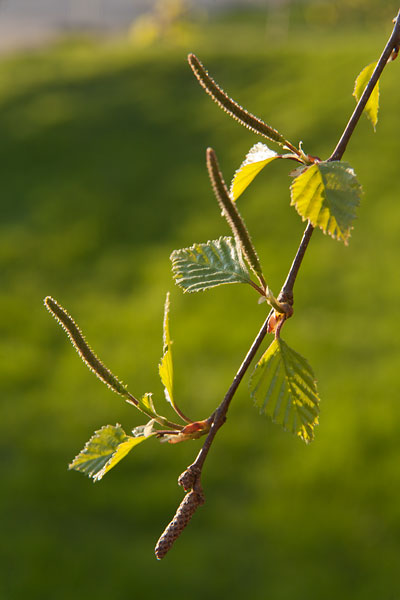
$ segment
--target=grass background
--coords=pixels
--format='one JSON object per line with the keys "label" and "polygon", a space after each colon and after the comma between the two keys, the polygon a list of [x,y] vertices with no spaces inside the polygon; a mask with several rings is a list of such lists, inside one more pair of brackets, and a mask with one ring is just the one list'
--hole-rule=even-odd
{"label": "grass background", "polygon": [[[165,38],[145,49],[126,40],[108,42],[71,38],[48,48],[1,59],[0,70],[0,164],[2,187],[0,266],[1,495],[0,598],[44,599],[153,597],[230,598],[306,598],[399,599],[400,515],[399,363],[400,288],[398,270],[400,216],[398,178],[400,142],[398,63],[389,66],[382,77],[380,118],[375,135],[366,119],[361,121],[344,157],[355,169],[365,191],[353,236],[347,248],[315,232],[296,287],[295,316],[285,328],[285,340],[310,361],[317,375],[322,399],[320,425],[309,448],[257,414],[242,384],[207,462],[203,480],[207,501],[167,558],[159,564],[153,557],[153,545],[182,497],[175,478],[194,457],[202,441],[168,447],[152,442],[140,447],[98,484],[65,468],[96,428],[119,421],[127,431],[144,419],[89,374],[41,303],[51,293],[76,318],[96,352],[137,395],[151,390],[163,402],[156,369],[162,347],[162,315],[165,292],[171,290],[171,324],[176,372],[176,396],[185,411],[197,418],[206,418],[221,399],[266,313],[249,287],[227,286],[200,295],[184,296],[172,283],[168,258],[171,250],[229,233],[213,198],[205,167],[205,148],[214,146],[227,181],[258,138],[227,118],[201,91],[184,61],[188,50],[196,52],[217,80],[235,99],[310,152],[325,158],[331,153],[355,104],[351,94],[356,73],[378,57],[391,29],[390,19],[336,22],[305,20],[295,12],[285,36],[269,38],[261,15],[238,15],[191,24],[179,45]],[[289,204],[287,166],[273,163],[239,201],[272,289],[277,293],[305,228]]]}

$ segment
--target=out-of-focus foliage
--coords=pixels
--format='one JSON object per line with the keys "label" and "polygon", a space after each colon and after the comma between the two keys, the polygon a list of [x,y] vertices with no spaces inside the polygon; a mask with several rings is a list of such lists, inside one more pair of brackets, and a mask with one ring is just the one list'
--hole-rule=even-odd
{"label": "out-of-focus foliage", "polygon": [[155,5],[151,11],[143,13],[132,24],[130,30],[130,37],[131,41],[136,47],[143,48],[149,47],[155,43],[163,42],[176,47],[182,47],[189,42],[192,34],[193,23],[189,18],[189,4],[184,0],[159,0]]}
{"label": "out-of-focus foliage", "polygon": [[[174,349],[174,386],[184,411],[199,420],[208,416],[222,398],[265,315],[266,305],[258,305],[250,286],[226,286],[200,294],[185,294],[172,283],[169,258],[171,250],[230,233],[216,206],[205,168],[204,149],[213,145],[229,180],[250,146],[260,140],[227,118],[200,90],[185,62],[185,51],[196,51],[231,96],[322,158],[328,158],[354,106],[353,83],[361,68],[378,57],[392,24],[347,27],[345,36],[339,26],[294,28],[283,38],[266,36],[266,20],[210,21],[184,50],[172,51],[161,44],[140,51],[130,43],[68,42],[1,61],[0,98],[2,213],[0,222],[1,490],[0,597],[15,600],[121,599],[133,595],[171,599],[180,595],[203,599],[205,578],[208,598],[310,598],[366,600],[397,597],[400,544],[399,340],[396,333],[400,326],[398,160],[400,144],[398,132],[399,66],[395,61],[382,76],[379,126],[375,135],[366,119],[362,119],[346,154],[365,190],[348,248],[316,231],[295,287],[295,316],[285,325],[285,340],[314,366],[321,396],[321,422],[312,445],[306,446],[259,416],[243,384],[207,465],[204,482],[207,501],[165,561],[157,564],[151,549],[182,497],[175,479],[195,455],[202,441],[161,448],[155,439],[141,445],[96,485],[66,467],[93,432],[105,423],[120,423],[127,432],[142,422],[140,414],[93,378],[44,309],[41,299],[51,293],[72,312],[105,363],[115,370],[138,396],[152,389],[156,404],[164,399],[157,371],[161,348],[163,304],[166,290],[171,290]],[[276,161],[256,178],[240,205],[272,288],[279,290],[305,226],[291,207],[284,161]]]}

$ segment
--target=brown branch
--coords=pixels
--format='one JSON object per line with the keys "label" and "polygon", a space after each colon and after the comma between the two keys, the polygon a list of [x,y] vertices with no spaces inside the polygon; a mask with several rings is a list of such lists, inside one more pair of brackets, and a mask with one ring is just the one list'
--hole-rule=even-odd
{"label": "brown branch", "polygon": [[[384,49],[373,73],[364,91],[353,112],[335,149],[328,160],[328,162],[341,160],[360,117],[385,67],[393,52],[400,45],[400,10],[399,10],[392,33]],[[285,301],[292,305],[293,301],[293,289],[296,278],[314,229],[314,227],[309,220],[304,233],[301,242],[285,282],[278,298],[281,301]]]}
{"label": "brown branch", "polygon": [[[238,387],[268,331],[268,327],[270,318],[274,311],[271,310],[264,322],[234,378],[233,381],[220,405],[215,412],[211,428],[201,449],[194,462],[188,469],[196,471],[198,479],[207,456],[215,436],[218,430],[224,423],[226,419],[226,415],[231,401]],[[192,486],[195,488],[195,484]]]}
{"label": "brown branch", "polygon": [[[211,416],[212,425],[204,443],[195,460],[179,477],[178,483],[188,492],[177,511],[176,515],[161,537],[156,547],[156,555],[159,559],[163,557],[186,526],[199,504],[204,502],[204,498],[201,483],[201,475],[203,466],[218,431],[226,421],[226,416],[232,399],[266,335],[269,331],[269,321],[275,310],[271,309],[234,378],[232,383],[220,405]],[[337,161],[341,159],[366,104],[380,76],[392,53],[400,44],[400,10],[399,10],[392,33],[372,75],[336,147],[328,161]],[[278,297],[279,301],[293,305],[293,289],[297,276],[314,229],[312,223],[308,222],[294,259]],[[186,504],[190,493],[196,493],[191,499],[190,517],[177,527],[176,520],[181,512],[181,507]],[[162,549],[160,552],[160,542],[165,539],[166,533],[168,540],[167,544],[162,543]],[[173,531],[171,535],[171,525]]]}
{"label": "brown branch", "polygon": [[315,227],[309,221],[308,223],[290,269],[284,284],[278,297],[278,301],[286,302],[293,306],[293,289],[296,278],[304,257],[305,253]]}

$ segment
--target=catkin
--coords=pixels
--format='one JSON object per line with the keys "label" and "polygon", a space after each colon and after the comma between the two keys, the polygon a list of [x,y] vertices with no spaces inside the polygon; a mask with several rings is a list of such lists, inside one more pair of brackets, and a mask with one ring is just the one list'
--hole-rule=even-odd
{"label": "catkin", "polygon": [[117,393],[123,396],[128,394],[126,389],[122,382],[105,366],[95,354],[86,341],[80,329],[73,319],[63,307],[55,300],[51,297],[47,296],[44,301],[46,307],[59,323],[66,332],[76,350],[84,362],[96,375],[96,376]]}
{"label": "catkin", "polygon": [[259,259],[245,224],[235,204],[231,199],[218,164],[216,154],[212,148],[208,148],[206,155],[207,167],[215,195],[222,211],[236,239],[239,243],[243,253],[254,272],[259,276],[261,281],[263,282],[262,268]]}
{"label": "catkin", "polygon": [[155,554],[157,559],[160,560],[168,553],[176,539],[178,538],[191,519],[197,508],[204,503],[203,497],[198,492],[192,491],[187,493],[178,508],[174,517],[170,523],[169,523],[157,542],[155,549]]}
{"label": "catkin", "polygon": [[252,131],[261,135],[283,146],[288,146],[289,142],[276,130],[268,125],[260,119],[247,111],[225,93],[210,76],[207,71],[197,57],[193,54],[189,54],[188,59],[189,64],[193,72],[201,85],[205,90],[218,105],[233,118]]}

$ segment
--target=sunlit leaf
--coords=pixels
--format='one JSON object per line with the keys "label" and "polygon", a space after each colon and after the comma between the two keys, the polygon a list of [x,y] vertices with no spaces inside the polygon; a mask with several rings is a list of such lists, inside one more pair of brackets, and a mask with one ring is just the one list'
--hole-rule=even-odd
{"label": "sunlit leaf", "polygon": [[309,219],[313,225],[319,227],[334,238],[343,241],[347,244],[360,200],[362,189],[356,178],[354,171],[348,163],[334,161],[316,163],[304,170],[299,176],[295,178],[291,186],[291,203],[304,220]]}
{"label": "sunlit leaf", "polygon": [[156,411],[153,403],[152,394],[150,393],[145,393],[138,401],[138,408],[143,412],[149,416],[153,418],[159,416]]}
{"label": "sunlit leaf", "polygon": [[145,435],[134,437],[127,435],[119,424],[115,426],[107,425],[103,427],[94,434],[86,444],[82,451],[77,455],[69,466],[69,469],[73,469],[81,472],[98,481],[112,468],[130,452],[135,446],[155,435],[154,431],[147,429]]}
{"label": "sunlit leaf", "polygon": [[260,411],[282,426],[286,430],[296,434],[307,443],[313,440],[314,434],[314,427],[318,424],[319,404],[319,398],[314,375],[310,366],[306,360],[291,348],[282,340],[278,338],[273,341],[256,366],[250,380],[250,393]]}
{"label": "sunlit leaf", "polygon": [[251,279],[242,255],[241,250],[234,239],[230,237],[222,237],[216,240],[194,245],[188,248],[172,251],[171,258],[173,275],[177,284],[187,292],[194,292],[201,291],[224,284],[233,283],[250,283]]}
{"label": "sunlit leaf", "polygon": [[167,294],[164,311],[163,332],[163,355],[159,367],[159,373],[164,389],[166,399],[174,408],[173,389],[173,367],[171,347],[171,341],[169,327],[169,309],[170,305],[169,294]]}
{"label": "sunlit leaf", "polygon": [[[379,99],[379,80],[378,80],[372,92],[364,109],[364,112],[371,122],[375,131],[378,119]],[[365,67],[360,73],[356,79],[353,95],[358,103],[373,73],[377,64],[378,63],[374,62]]]}
{"label": "sunlit leaf", "polygon": [[230,193],[233,199],[236,200],[250,184],[262,169],[268,164],[281,156],[272,150],[266,145],[261,143],[257,143],[249,151],[240,167],[236,171],[231,184]]}

